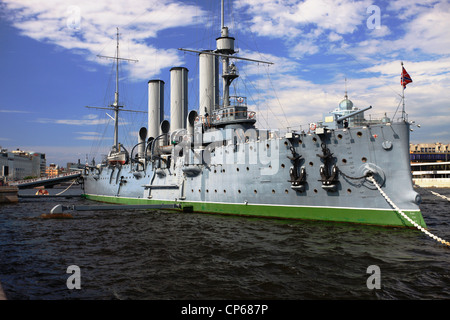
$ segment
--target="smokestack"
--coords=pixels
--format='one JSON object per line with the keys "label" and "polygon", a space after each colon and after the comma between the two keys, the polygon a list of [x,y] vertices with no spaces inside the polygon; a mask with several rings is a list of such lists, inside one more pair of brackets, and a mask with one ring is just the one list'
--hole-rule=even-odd
{"label": "smokestack", "polygon": [[219,104],[219,62],[217,56],[205,53],[199,53],[199,71],[200,75],[199,88],[199,104],[200,102],[199,113],[200,115],[204,115],[207,113],[210,117],[212,112]]}
{"label": "smokestack", "polygon": [[156,138],[159,134],[160,128],[160,124],[164,119],[164,81],[160,80],[149,80],[148,83],[148,138]]}
{"label": "smokestack", "polygon": [[140,159],[144,158],[145,148],[146,146],[147,130],[145,127],[141,127],[138,134],[138,144],[139,142],[138,149],[138,158]]}
{"label": "smokestack", "polygon": [[171,78],[171,86],[170,109],[170,127],[172,132],[179,129],[186,129],[186,120],[188,109],[188,69],[184,67],[175,67],[170,70]]}

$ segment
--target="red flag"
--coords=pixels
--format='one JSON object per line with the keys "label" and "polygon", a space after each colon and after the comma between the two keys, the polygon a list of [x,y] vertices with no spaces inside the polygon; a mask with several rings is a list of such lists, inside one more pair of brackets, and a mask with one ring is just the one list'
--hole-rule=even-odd
{"label": "red flag", "polygon": [[404,67],[402,67],[401,84],[403,87],[404,88],[405,88],[407,84],[412,82],[412,80],[408,73],[406,71]]}

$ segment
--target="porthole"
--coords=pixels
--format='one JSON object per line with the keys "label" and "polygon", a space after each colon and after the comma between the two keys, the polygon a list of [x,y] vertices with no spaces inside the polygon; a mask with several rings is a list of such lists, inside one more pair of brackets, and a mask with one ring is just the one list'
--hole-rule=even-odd
{"label": "porthole", "polygon": [[275,190],[272,190],[272,194],[275,194],[276,193]]}
{"label": "porthole", "polygon": [[315,192],[313,193],[318,193],[318,190],[316,189],[312,190]]}
{"label": "porthole", "polygon": [[346,164],[347,162],[348,161],[344,158],[343,160],[342,158],[342,163]]}
{"label": "porthole", "polygon": [[257,190],[254,190],[254,193],[257,194]]}
{"label": "porthole", "polygon": [[286,140],[284,143],[285,146],[288,146],[288,142]]}
{"label": "porthole", "polygon": [[238,190],[239,195],[241,192],[241,190]]}
{"label": "porthole", "polygon": [[337,139],[342,139],[344,137],[340,134],[339,133],[337,137],[339,138]]}
{"label": "porthole", "polygon": [[360,160],[364,163],[368,162],[367,161],[367,158],[365,157],[364,157]]}
{"label": "porthole", "polygon": [[313,162],[309,162],[309,165],[312,166],[313,166]]}
{"label": "porthole", "polygon": [[288,189],[285,189],[285,191],[284,191],[287,195],[289,193]]}
{"label": "porthole", "polygon": [[312,140],[314,141],[312,142],[317,142],[317,138],[315,137],[314,136]]}
{"label": "porthole", "polygon": [[362,137],[362,132],[358,131],[357,134],[358,137]]}
{"label": "porthole", "polygon": [[239,172],[239,168],[236,168],[236,171]]}
{"label": "porthole", "polygon": [[281,168],[285,168],[285,165],[283,164],[281,164]]}
{"label": "porthole", "polygon": [[347,189],[347,191],[350,195],[352,191],[349,187],[349,189]]}

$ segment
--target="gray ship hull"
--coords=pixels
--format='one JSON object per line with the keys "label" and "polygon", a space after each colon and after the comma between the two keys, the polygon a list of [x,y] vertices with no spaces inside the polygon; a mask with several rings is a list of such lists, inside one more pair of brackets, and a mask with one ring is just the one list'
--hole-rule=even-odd
{"label": "gray ship hull", "polygon": [[281,136],[276,132],[256,131],[256,136],[246,135],[246,139],[239,140],[239,130],[216,130],[222,137],[217,141],[217,133],[213,143],[204,140],[201,145],[187,144],[182,148],[173,147],[171,152],[152,162],[120,165],[103,165],[84,169],[84,194],[86,198],[103,202],[127,204],[158,204],[177,203],[184,209],[200,212],[282,218],[334,221],[391,226],[412,226],[396,212],[367,177],[371,174],[396,205],[419,225],[426,227],[419,208],[420,196],[413,190],[409,160],[409,123],[399,122],[360,127],[344,128],[311,133],[288,133]]}

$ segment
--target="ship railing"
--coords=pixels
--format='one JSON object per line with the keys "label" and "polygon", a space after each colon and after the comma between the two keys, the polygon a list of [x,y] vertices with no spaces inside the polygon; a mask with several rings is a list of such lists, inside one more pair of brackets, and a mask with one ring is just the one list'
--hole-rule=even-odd
{"label": "ship railing", "polygon": [[211,115],[198,115],[195,120],[195,124],[201,123],[204,125],[209,127],[218,124],[230,121],[239,120],[256,120],[256,112],[252,111],[244,110],[234,110],[232,106],[225,109],[217,110]]}

